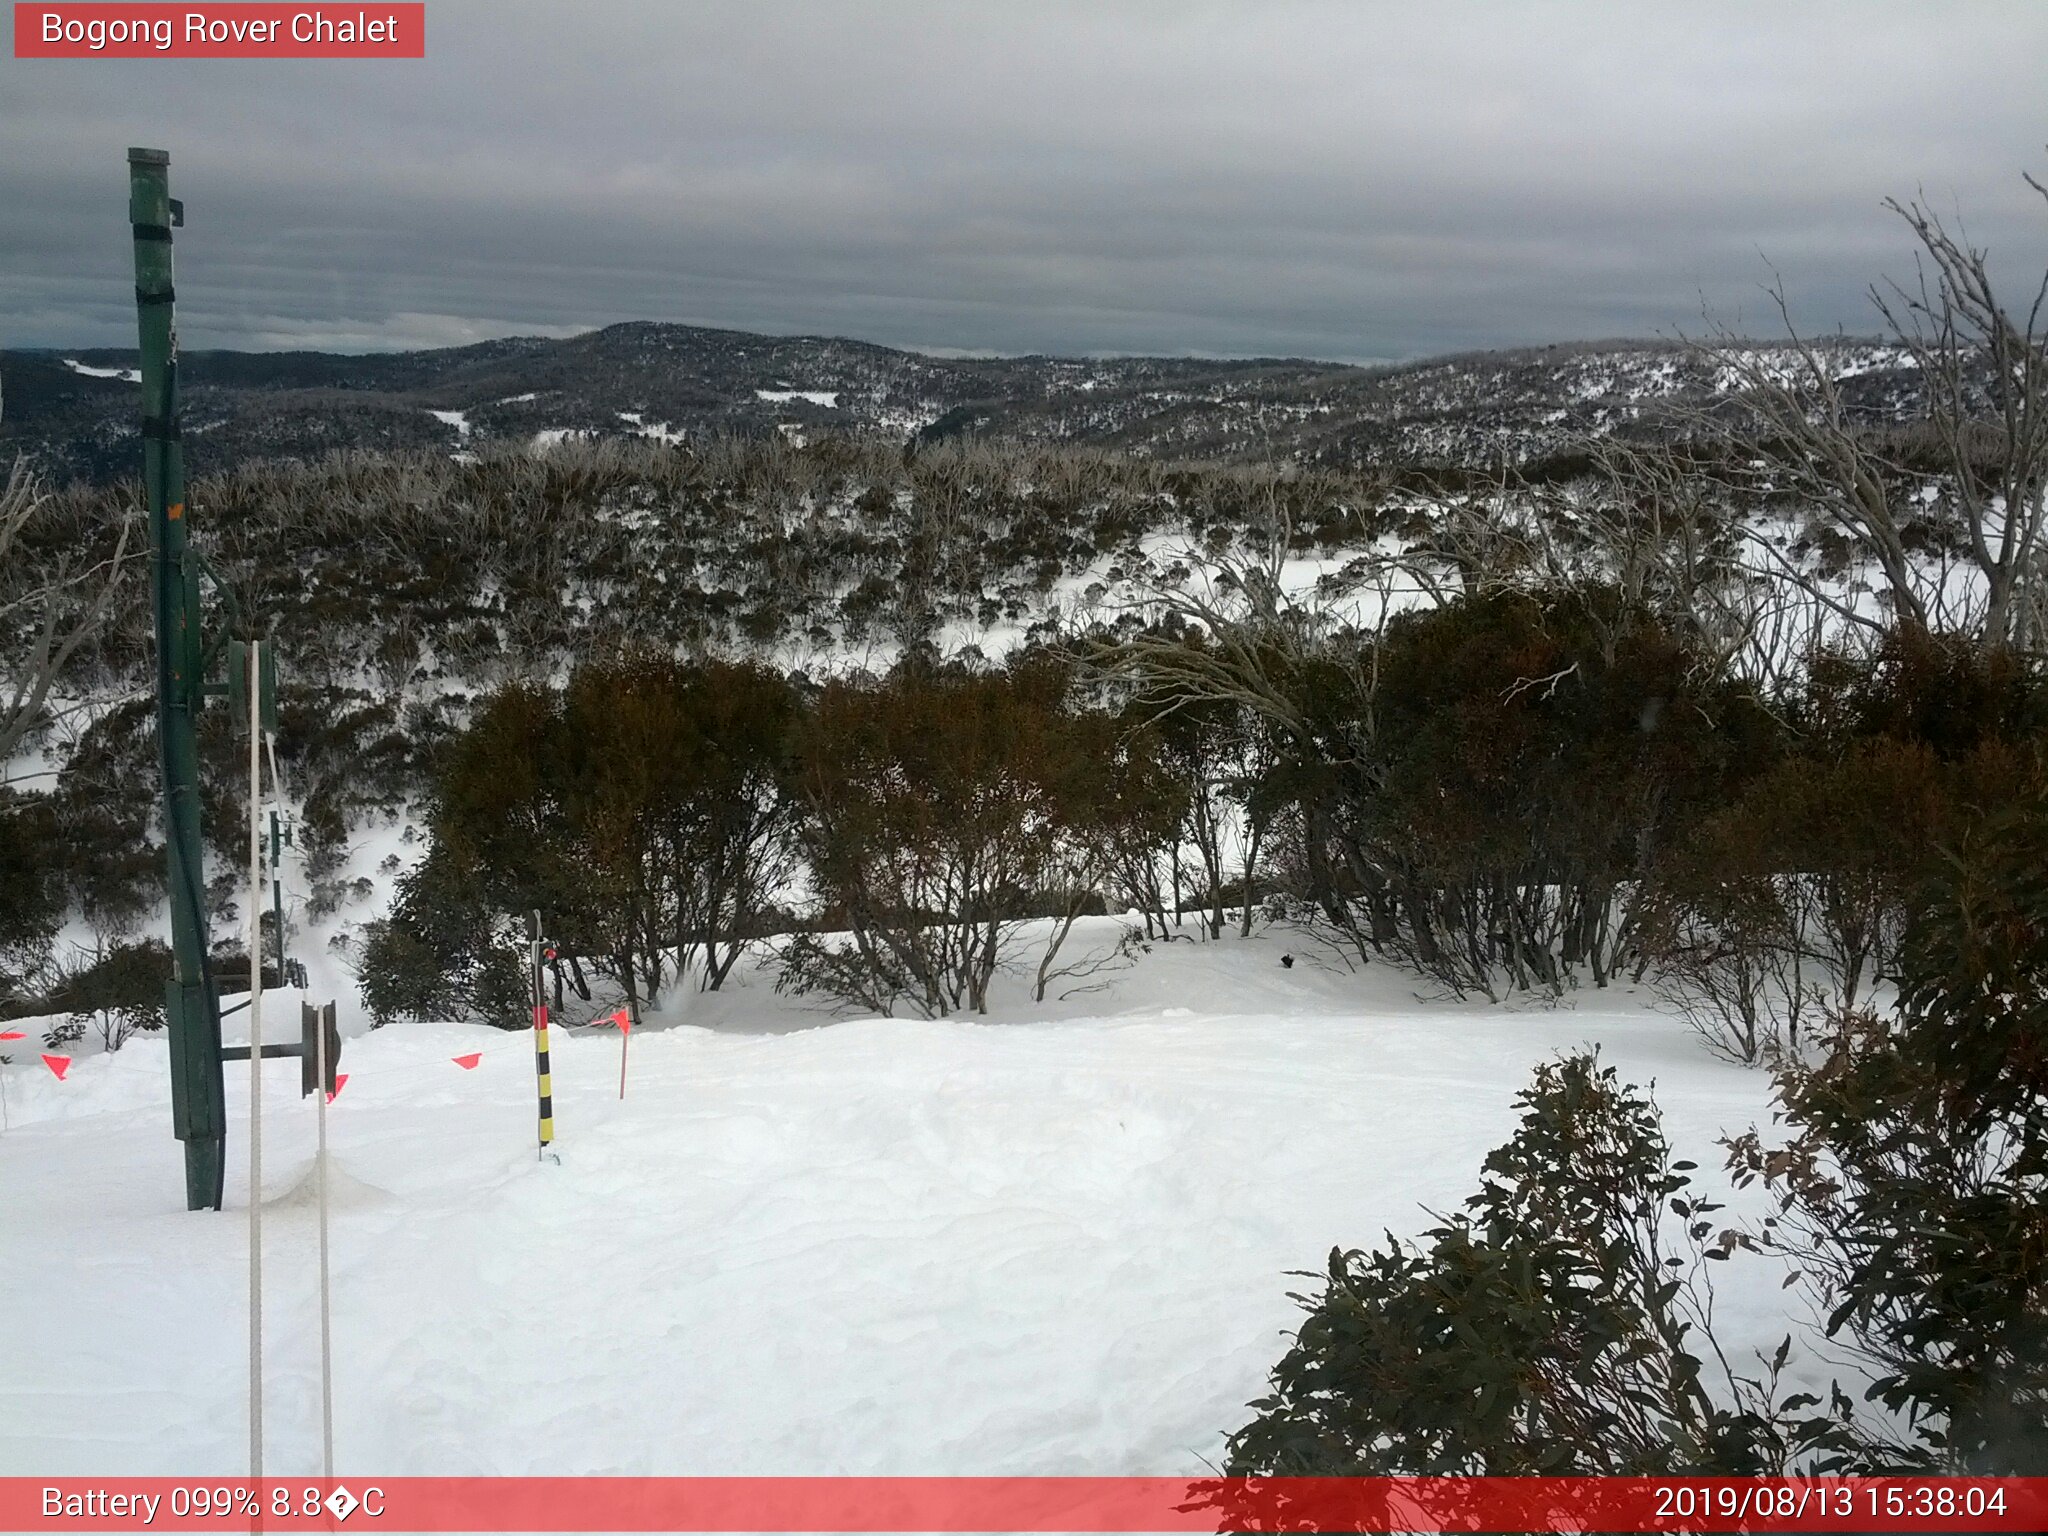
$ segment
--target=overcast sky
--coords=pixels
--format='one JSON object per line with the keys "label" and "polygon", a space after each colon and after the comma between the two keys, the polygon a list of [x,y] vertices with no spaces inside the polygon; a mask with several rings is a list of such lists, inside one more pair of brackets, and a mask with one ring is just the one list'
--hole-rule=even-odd
{"label": "overcast sky", "polygon": [[2048,267],[2048,208],[2020,176],[2048,177],[2048,4],[2006,3],[1585,4],[966,0],[921,4],[841,0],[429,0],[427,59],[412,62],[0,61],[0,346],[133,345],[125,147],[166,147],[189,221],[177,244],[181,336],[186,347],[391,349],[654,318],[765,331],[830,333],[931,350],[1305,355],[1360,360],[1549,341],[1698,330],[1703,306],[1738,329],[1772,330],[1760,289],[1776,268],[1807,327],[1873,330],[1865,285],[1912,269],[1911,239],[1881,200],[1922,190],[1994,251],[2014,284]]}

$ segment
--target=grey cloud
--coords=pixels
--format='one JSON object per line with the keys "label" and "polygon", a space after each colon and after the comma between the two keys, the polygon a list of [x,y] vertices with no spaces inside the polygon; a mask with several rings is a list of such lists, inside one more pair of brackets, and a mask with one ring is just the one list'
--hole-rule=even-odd
{"label": "grey cloud", "polygon": [[1774,264],[1808,327],[1869,330],[1868,281],[1910,268],[1910,241],[1880,200],[1917,191],[1958,210],[2015,279],[2048,265],[2048,214],[2018,173],[2047,170],[2048,116],[2034,77],[2048,37],[2048,10],[2030,3],[1733,5],[967,4],[469,3],[429,0],[429,58],[417,63],[0,62],[0,344],[108,345],[130,340],[122,151],[131,142],[166,146],[192,219],[179,244],[181,327],[189,345],[394,347],[652,318],[973,350],[1293,353],[1356,359],[1698,327],[1700,307],[1768,329],[1757,298]]}

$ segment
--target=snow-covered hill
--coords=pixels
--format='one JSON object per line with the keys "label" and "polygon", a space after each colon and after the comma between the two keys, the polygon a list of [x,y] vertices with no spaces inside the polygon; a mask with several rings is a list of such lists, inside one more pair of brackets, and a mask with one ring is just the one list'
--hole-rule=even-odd
{"label": "snow-covered hill", "polygon": [[[345,1473],[1199,1473],[1246,1414],[1297,1315],[1286,1295],[1331,1249],[1416,1231],[1474,1187],[1480,1158],[1511,1129],[1514,1096],[1538,1059],[1594,1041],[1634,1080],[1654,1081],[1681,1155],[1715,1167],[1714,1137],[1766,1118],[1763,1079],[1710,1058],[1681,1025],[1626,991],[1580,994],[1577,1007],[1515,1012],[1418,1001],[1407,973],[1325,970],[1283,929],[1250,938],[1160,945],[1107,989],[1034,1009],[1018,987],[987,1021],[829,1020],[774,996],[767,975],[742,973],[727,994],[686,997],[632,1040],[627,1098],[618,1100],[619,1038],[611,1029],[555,1032],[560,1166],[536,1161],[531,1037],[460,1025],[399,1025],[347,1041],[347,1083],[331,1111],[338,1466]],[[12,1124],[0,1145],[0,1474],[229,1474],[244,1466],[247,1079],[230,1071],[231,1169],[225,1214],[185,1214],[162,1042],[146,1038],[54,1079],[33,1057],[4,1069]],[[264,1104],[269,1469],[288,1476],[318,1469],[316,1282],[310,1177],[315,1114],[286,1062],[271,1067]],[[1724,1269],[1723,1321],[1760,1344],[1785,1332],[1780,1270],[1742,1257]]]}
{"label": "snow-covered hill", "polygon": [[[568,432],[672,441],[726,434],[855,435],[902,443],[972,436],[1093,445],[1149,459],[1479,469],[1544,461],[1593,436],[1620,431],[1655,436],[1670,429],[1672,411],[1707,406],[1737,385],[1717,360],[1666,340],[1625,340],[1467,354],[1370,367],[1303,359],[936,357],[837,338],[768,336],[644,322],[621,324],[562,340],[523,338],[477,346],[378,356],[188,351],[180,358],[187,468],[197,475],[224,472],[263,458],[437,446],[456,453],[488,441],[527,443]],[[33,451],[57,479],[128,477],[138,469],[133,352],[11,353],[0,360],[9,402],[0,447]],[[1913,405],[1918,378],[1898,347],[1836,337],[1820,343],[1852,408],[1880,422],[1901,418]],[[1750,350],[1792,358],[1782,344],[1762,342]]]}

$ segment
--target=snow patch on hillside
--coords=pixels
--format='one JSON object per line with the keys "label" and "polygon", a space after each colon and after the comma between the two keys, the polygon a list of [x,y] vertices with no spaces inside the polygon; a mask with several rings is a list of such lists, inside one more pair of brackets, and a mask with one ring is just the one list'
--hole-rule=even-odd
{"label": "snow patch on hillside", "polygon": [[628,412],[622,411],[617,413],[619,419],[635,429],[638,434],[669,445],[681,444],[686,440],[685,434],[677,431],[667,423],[647,423],[639,411]]}
{"label": "snow patch on hillside", "polygon": [[76,373],[86,377],[105,379],[115,379],[132,383],[141,383],[140,369],[106,368],[92,366],[70,358],[63,358],[64,364]]}

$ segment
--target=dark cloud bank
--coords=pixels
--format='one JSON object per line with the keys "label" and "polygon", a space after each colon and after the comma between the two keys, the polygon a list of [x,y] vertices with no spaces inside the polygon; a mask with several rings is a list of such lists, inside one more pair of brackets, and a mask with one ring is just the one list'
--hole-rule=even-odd
{"label": "dark cloud bank", "polygon": [[165,146],[191,220],[179,243],[181,328],[190,346],[385,349],[657,318],[776,332],[824,332],[928,349],[1308,355],[1362,359],[1696,328],[1702,304],[1740,328],[1773,330],[1759,288],[1775,267],[1807,326],[1871,330],[1866,283],[1911,270],[1910,240],[1880,201],[1922,190],[2022,279],[2048,262],[2048,213],[2019,173],[2048,174],[2048,5],[2016,3],[1732,5],[1300,4],[665,3],[431,0],[425,62],[0,61],[0,345],[125,345],[134,337],[125,221],[125,146]]}

